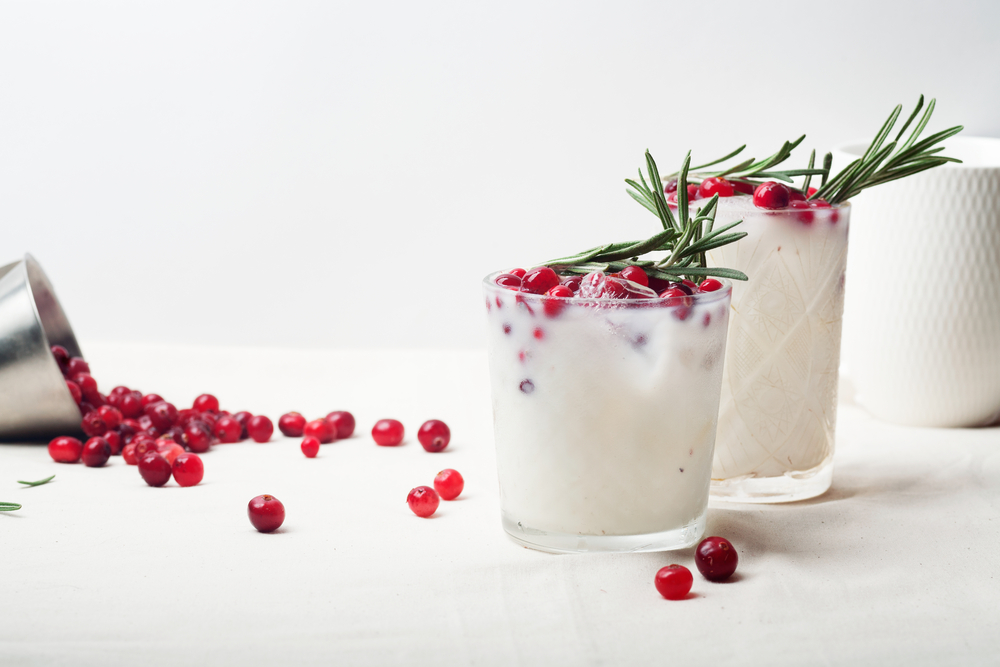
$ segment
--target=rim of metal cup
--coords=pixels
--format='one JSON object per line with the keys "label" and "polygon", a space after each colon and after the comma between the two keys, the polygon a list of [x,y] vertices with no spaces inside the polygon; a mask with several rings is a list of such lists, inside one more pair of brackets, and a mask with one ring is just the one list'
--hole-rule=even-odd
{"label": "rim of metal cup", "polygon": [[[947,139],[944,143],[945,149],[942,154],[962,159],[963,163],[947,163],[938,168],[925,171],[920,174],[933,174],[940,169],[954,170],[959,169],[1000,169],[1000,138],[958,135]],[[839,168],[847,165],[848,161],[861,156],[871,143],[871,139],[859,139],[852,141],[845,142],[835,147],[833,151],[835,158],[838,154],[846,160]]]}
{"label": "rim of metal cup", "polygon": [[53,435],[76,434],[80,432],[80,410],[65,385],[65,379],[51,351],[51,345],[63,345],[71,356],[82,356],[81,350],[63,309],[41,265],[29,253],[23,259],[0,267],[0,388],[5,404],[0,412],[0,441],[20,441],[46,438]]}

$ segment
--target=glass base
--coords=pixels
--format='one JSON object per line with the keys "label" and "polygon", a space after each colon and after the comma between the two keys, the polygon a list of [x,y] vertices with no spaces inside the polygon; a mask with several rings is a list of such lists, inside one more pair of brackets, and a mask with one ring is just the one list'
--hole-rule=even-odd
{"label": "glass base", "polygon": [[824,463],[810,470],[798,472],[789,472],[777,477],[755,477],[750,475],[722,480],[713,479],[711,484],[710,498],[715,501],[743,503],[779,503],[799,501],[819,496],[828,490],[832,484],[833,462],[830,457]]}
{"label": "glass base", "polygon": [[699,517],[687,524],[675,529],[654,533],[635,535],[586,535],[551,532],[532,528],[512,519],[503,512],[502,522],[505,532],[517,543],[530,548],[551,553],[618,552],[643,552],[664,551],[685,548],[695,545],[705,533],[707,508]]}

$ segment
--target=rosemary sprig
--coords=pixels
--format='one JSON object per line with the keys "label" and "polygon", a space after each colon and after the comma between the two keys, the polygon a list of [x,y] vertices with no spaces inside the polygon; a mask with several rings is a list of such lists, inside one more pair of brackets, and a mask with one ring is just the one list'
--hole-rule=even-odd
{"label": "rosemary sprig", "polygon": [[[688,153],[678,174],[677,203],[676,215],[671,211],[660,185],[662,180],[653,158],[647,149],[645,154],[648,182],[640,169],[639,180],[626,179],[630,196],[659,218],[662,230],[646,239],[602,245],[565,257],[545,262],[547,266],[564,273],[585,274],[595,271],[620,271],[630,265],[640,266],[650,277],[670,281],[713,276],[745,281],[748,277],[739,270],[706,266],[705,255],[707,251],[733,242],[747,236],[745,232],[728,232],[742,221],[737,221],[716,230],[714,225],[718,196],[713,196],[691,216],[688,205],[687,182],[691,157]],[[639,259],[644,255],[662,251],[663,256],[657,259]],[[735,155],[738,151],[710,164],[717,163]]]}
{"label": "rosemary sprig", "polygon": [[897,105],[861,158],[856,159],[835,176],[821,186],[809,199],[823,198],[832,204],[841,203],[857,195],[865,189],[914,174],[951,162],[961,163],[959,159],[938,155],[945,147],[937,145],[960,132],[964,126],[956,126],[936,133],[922,140],[918,139],[928,123],[936,105],[936,100],[932,99],[907,139],[900,145],[903,135],[919,114],[924,105],[924,96],[921,95],[915,108],[892,141],[885,143],[902,111],[902,105]]}
{"label": "rosemary sprig", "polygon": [[13,511],[20,510],[22,506],[20,504],[7,502],[0,502],[0,511]]}
{"label": "rosemary sprig", "polygon": [[35,481],[26,481],[18,480],[18,483],[26,485],[30,487],[39,486],[47,483],[54,479],[55,474],[51,475],[51,476],[41,480]]}
{"label": "rosemary sprig", "polygon": [[[774,170],[773,168],[786,161],[791,155],[792,151],[804,141],[805,134],[793,141],[785,141],[780,149],[772,155],[762,160],[750,158],[720,171],[701,171],[707,167],[716,165],[737,156],[745,149],[745,144],[723,157],[690,169],[691,175],[702,179],[712,177],[722,177],[728,180],[746,182],[754,184],[768,180],[778,180],[792,183],[794,177],[803,176],[810,178],[815,175],[825,178],[829,171],[829,166],[824,169],[815,168],[811,162],[807,168],[801,169]],[[666,180],[677,177],[678,173],[667,175]]]}

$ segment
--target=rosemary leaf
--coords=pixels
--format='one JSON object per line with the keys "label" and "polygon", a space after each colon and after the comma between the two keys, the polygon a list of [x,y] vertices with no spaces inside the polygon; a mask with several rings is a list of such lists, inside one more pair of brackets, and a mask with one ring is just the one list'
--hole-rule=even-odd
{"label": "rosemary leaf", "polygon": [[54,479],[55,474],[51,475],[51,476],[41,480],[35,481],[24,481],[18,480],[18,483],[33,487],[42,485],[47,483]]}
{"label": "rosemary leaf", "polygon": [[0,511],[13,511],[20,510],[22,506],[20,504],[7,502],[0,502]]}

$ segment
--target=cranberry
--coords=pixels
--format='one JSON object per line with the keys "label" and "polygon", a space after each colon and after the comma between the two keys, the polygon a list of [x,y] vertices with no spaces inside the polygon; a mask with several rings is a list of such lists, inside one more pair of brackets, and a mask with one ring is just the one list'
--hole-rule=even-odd
{"label": "cranberry", "polygon": [[426,486],[418,486],[410,491],[407,497],[407,502],[413,513],[420,517],[425,518],[429,517],[434,514],[439,505],[439,498],[434,489]]}
{"label": "cranberry", "polygon": [[579,291],[582,279],[582,276],[572,276],[562,280],[561,284],[567,287],[574,293]]}
{"label": "cranberry", "polygon": [[70,359],[70,356],[66,348],[60,345],[52,345],[50,349],[60,368],[64,368],[68,363]]}
{"label": "cranberry", "polygon": [[246,428],[248,434],[255,442],[260,443],[269,442],[274,430],[273,424],[268,417],[261,415],[257,415],[248,420]]}
{"label": "cranberry", "polygon": [[540,267],[530,271],[523,276],[520,291],[536,294],[543,294],[560,283],[558,275],[549,267]]}
{"label": "cranberry", "polygon": [[219,412],[219,401],[214,395],[208,394],[202,394],[195,399],[192,406],[193,409],[199,412]]}
{"label": "cranberry", "polygon": [[122,438],[118,431],[109,430],[102,436],[108,443],[111,449],[111,455],[119,455],[122,450]]}
{"label": "cranberry", "polygon": [[138,464],[139,472],[148,485],[156,487],[160,487],[166,484],[169,480],[172,472],[170,463],[161,455],[155,452],[148,452],[139,459]]}
{"label": "cranberry", "polygon": [[814,219],[814,213],[811,209],[810,204],[804,200],[794,200],[790,201],[789,206],[794,209],[799,209],[796,215],[797,220],[805,224],[811,224]]}
{"label": "cranberry", "polygon": [[733,188],[736,192],[749,195],[752,195],[755,189],[754,183],[745,182],[741,181],[732,181]]}
{"label": "cranberry", "polygon": [[173,477],[180,487],[188,487],[196,485],[202,481],[204,473],[204,469],[203,462],[197,454],[191,453],[180,453],[173,461],[171,467]]}
{"label": "cranberry", "polygon": [[98,386],[96,381],[89,373],[79,373],[72,376],[72,380],[80,387],[83,397],[89,402],[95,404],[99,403],[98,397],[99,395]]}
{"label": "cranberry", "polygon": [[266,494],[252,498],[248,505],[248,516],[251,523],[258,531],[264,533],[273,532],[281,526],[285,518],[285,509],[282,503],[273,496]]}
{"label": "cranberry", "polygon": [[179,456],[186,454],[184,449],[181,445],[168,441],[171,443],[166,447],[157,452],[162,456],[172,465]]}
{"label": "cranberry", "polygon": [[685,598],[690,591],[693,583],[693,577],[690,571],[682,565],[673,564],[661,568],[655,575],[655,585],[659,593],[665,598],[671,600],[679,600]]}
{"label": "cranberry", "polygon": [[728,578],[735,572],[738,562],[738,555],[732,544],[724,538],[714,536],[706,538],[699,543],[695,553],[696,565],[703,576],[710,581],[722,581]]}
{"label": "cranberry", "polygon": [[665,194],[675,193],[677,191],[678,183],[678,178],[672,178],[666,182],[664,189]]}
{"label": "cranberry", "polygon": [[514,268],[507,271],[506,273],[515,276],[519,278],[523,278],[526,273],[526,270],[522,268]]}
{"label": "cranberry", "polygon": [[372,429],[371,434],[377,445],[382,446],[395,446],[400,444],[404,437],[404,428],[402,423],[397,420],[391,419],[383,419],[376,422]]}
{"label": "cranberry", "polygon": [[649,279],[643,268],[636,266],[628,266],[619,273],[621,277],[644,286],[649,286]]}
{"label": "cranberry", "polygon": [[304,426],[303,435],[315,437],[323,444],[328,444],[332,442],[336,439],[336,431],[333,425],[325,419],[322,418],[311,421]]}
{"label": "cranberry", "polygon": [[326,420],[334,427],[336,439],[342,439],[350,437],[354,433],[356,425],[354,416],[349,411],[333,411],[326,416]]}
{"label": "cranberry", "polygon": [[138,418],[138,422],[142,430],[147,430],[153,426],[150,417],[144,414]]}
{"label": "cranberry", "polygon": [[74,382],[70,380],[66,380],[66,384],[69,391],[75,403],[79,405],[82,401],[82,393],[80,387]]}
{"label": "cranberry", "polygon": [[132,392],[128,387],[119,385],[112,389],[108,396],[123,396]]}
{"label": "cranberry", "polygon": [[139,460],[148,453],[158,453],[158,447],[156,441],[148,436],[142,437],[141,436],[133,441],[135,457]]}
{"label": "cranberry", "polygon": [[[241,432],[240,441],[247,439],[251,436],[248,431],[248,423],[253,416],[253,414],[247,411],[239,411],[231,416],[241,424]],[[273,431],[273,424],[272,426],[272,433]]]}
{"label": "cranberry", "polygon": [[232,417],[228,416],[222,416],[215,424],[213,430],[213,435],[223,443],[235,443],[239,441],[242,430],[241,424]]}
{"label": "cranberry", "polygon": [[460,495],[464,488],[464,480],[462,476],[458,471],[451,469],[446,469],[439,472],[434,479],[434,488],[439,495],[441,499],[448,501],[455,499]]}
{"label": "cranberry", "polygon": [[88,467],[101,467],[106,464],[111,455],[111,448],[109,442],[102,437],[92,437],[84,444],[82,454],[82,461]]}
{"label": "cranberry", "polygon": [[304,455],[309,458],[315,458],[319,451],[321,442],[318,439],[312,436],[305,436],[302,441],[300,447]]}
{"label": "cranberry", "polygon": [[141,405],[144,409],[148,405],[154,403],[160,402],[166,400],[157,394],[148,394],[141,397]]}
{"label": "cranberry", "polygon": [[548,290],[545,294],[549,297],[559,297],[559,299],[545,299],[543,303],[543,310],[546,315],[550,317],[555,317],[560,314],[567,304],[560,298],[567,298],[575,296],[573,291],[567,286],[560,284]]}
{"label": "cranberry", "polygon": [[211,432],[208,426],[201,421],[193,420],[184,427],[183,440],[190,451],[198,453],[204,453],[210,448],[211,442]]}
{"label": "cranberry", "polygon": [[87,436],[92,437],[103,435],[108,429],[107,425],[96,410],[93,410],[84,415],[81,424],[82,429]]}
{"label": "cranberry", "polygon": [[450,430],[446,423],[439,420],[434,419],[426,421],[419,429],[417,436],[420,443],[426,451],[434,453],[442,451],[446,448],[450,441]]}
{"label": "cranberry", "polygon": [[83,449],[83,443],[78,439],[68,436],[61,436],[51,440],[48,446],[48,451],[51,457],[55,462],[66,463],[75,463],[79,461],[82,455]]}
{"label": "cranberry", "polygon": [[127,465],[137,465],[136,448],[136,444],[126,444],[122,451],[122,455],[124,460]]}
{"label": "cranberry", "polygon": [[522,280],[520,277],[510,274],[500,274],[494,279],[495,284],[501,287],[517,291],[521,288]]}
{"label": "cranberry", "polygon": [[136,418],[142,414],[142,408],[141,401],[132,394],[128,394],[121,397],[117,406],[125,418]]}
{"label": "cranberry", "polygon": [[[699,186],[692,184],[687,185],[688,200],[693,201],[699,198]],[[668,195],[667,200],[668,204],[677,205],[677,194],[676,189]]]}
{"label": "cranberry", "polygon": [[284,436],[289,437],[299,437],[303,435],[303,430],[307,421],[304,416],[297,412],[291,412],[283,415],[279,418],[278,425],[279,429]]}
{"label": "cranberry", "polygon": [[810,200],[810,205],[814,208],[830,208],[831,206],[826,200],[820,199]]}
{"label": "cranberry", "polygon": [[149,417],[151,424],[162,432],[168,430],[176,423],[178,416],[176,408],[171,404],[161,400],[160,402],[146,404],[144,407],[144,414]]}
{"label": "cranberry", "polygon": [[66,375],[73,376],[81,373],[85,373],[89,374],[90,372],[89,364],[80,357],[73,357],[66,363]]}
{"label": "cranberry", "polygon": [[789,198],[790,202],[799,201],[805,201],[806,195],[800,190],[793,188],[789,188]]}
{"label": "cranberry", "polygon": [[722,284],[719,280],[712,278],[707,278],[700,283],[699,288],[702,292],[711,292],[716,291],[722,288]]}
{"label": "cranberry", "polygon": [[753,204],[759,208],[770,209],[780,209],[788,206],[790,199],[790,192],[788,187],[781,183],[773,181],[768,181],[758,186],[755,190],[753,196]]}
{"label": "cranberry", "polygon": [[574,296],[571,288],[565,285],[561,284],[550,289],[546,292],[546,296],[566,298]]}
{"label": "cranberry", "polygon": [[714,195],[718,194],[720,198],[734,196],[735,192],[734,185],[726,179],[719,177],[711,177],[704,180],[699,187],[699,193],[702,198],[709,198]]}
{"label": "cranberry", "polygon": [[97,411],[99,415],[104,421],[109,429],[117,428],[122,422],[123,417],[120,411],[115,407],[108,405],[100,406]]}
{"label": "cranberry", "polygon": [[690,296],[690,292],[679,286],[671,287],[659,294],[659,298],[671,299],[675,299],[679,298],[682,299]]}

